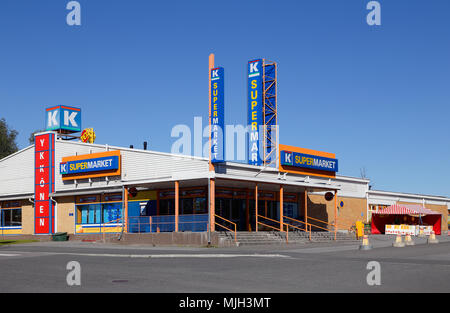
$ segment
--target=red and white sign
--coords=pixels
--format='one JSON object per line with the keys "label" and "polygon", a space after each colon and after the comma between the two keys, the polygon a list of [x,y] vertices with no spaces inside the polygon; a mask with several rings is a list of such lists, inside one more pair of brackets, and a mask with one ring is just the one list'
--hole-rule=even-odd
{"label": "red and white sign", "polygon": [[55,133],[45,133],[35,136],[35,216],[35,234],[47,234],[54,233],[54,205],[49,196],[54,190],[54,161]]}

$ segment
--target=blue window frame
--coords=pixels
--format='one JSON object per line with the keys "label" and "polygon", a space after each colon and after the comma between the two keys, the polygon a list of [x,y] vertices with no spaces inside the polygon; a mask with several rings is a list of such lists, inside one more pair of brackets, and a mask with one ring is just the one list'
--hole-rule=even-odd
{"label": "blue window frame", "polygon": [[13,227],[22,226],[22,209],[20,208],[16,208],[12,209],[1,209],[0,212],[0,227]]}
{"label": "blue window frame", "polygon": [[116,221],[122,217],[122,202],[115,202],[113,203],[105,203],[85,204],[77,205],[77,214],[80,214],[77,218],[78,224],[100,224],[112,222]]}

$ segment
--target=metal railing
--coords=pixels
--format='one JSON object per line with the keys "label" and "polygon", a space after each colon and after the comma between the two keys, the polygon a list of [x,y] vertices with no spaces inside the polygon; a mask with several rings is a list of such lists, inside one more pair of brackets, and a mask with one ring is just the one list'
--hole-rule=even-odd
{"label": "metal railing", "polygon": [[[284,225],[288,225],[288,224],[269,218],[268,217],[257,214],[258,220],[257,218],[257,223],[256,228],[258,228],[258,224],[271,228],[277,231],[284,231]],[[273,226],[274,225],[269,225],[260,221],[259,218],[262,218],[269,221],[277,223],[279,225],[281,224],[281,230],[279,226],[277,227]],[[288,234],[289,230],[287,226],[286,237],[286,241],[287,245],[289,241],[289,236]]]}
{"label": "metal railing", "polygon": [[[325,221],[316,218],[308,217],[307,216],[307,221],[312,220],[316,222],[324,224],[332,227],[335,228],[335,224],[333,223],[329,223]],[[331,231],[329,232],[335,231],[328,228],[316,225],[317,224],[309,223],[308,221],[308,224],[310,224],[314,227],[327,231]]]}
{"label": "metal railing", "polygon": [[237,241],[237,224],[220,216],[216,214],[214,214],[215,217],[220,218],[220,219],[233,225],[234,226],[234,230],[231,229],[221,224],[220,224],[216,222],[218,221],[214,220],[215,224],[216,225],[225,229],[231,232],[234,232],[234,239],[236,243]]}
{"label": "metal railing", "polygon": [[[270,225],[266,223],[261,222],[258,220],[257,224],[259,224],[273,229],[279,231],[286,232],[286,238],[287,244],[289,241],[289,228],[291,228],[302,231],[309,233],[309,240],[312,241],[312,228],[315,227],[331,232],[335,232],[335,241],[336,239],[336,229],[332,230],[325,228],[309,223],[302,221],[286,216],[283,217],[284,219],[289,221],[288,223],[283,221],[283,222],[266,217],[258,214],[258,218],[260,218],[276,223],[277,226]],[[307,219],[312,219],[319,222],[322,222],[331,226],[334,227],[336,226],[334,224],[325,222],[318,219],[312,218]],[[297,225],[293,225],[292,222],[296,223],[303,224],[303,227]],[[279,225],[281,225],[281,230],[280,227]]]}
{"label": "metal railing", "polygon": [[[111,224],[117,223],[118,224],[120,223],[120,225],[115,225],[117,227],[123,228],[123,225],[121,224],[122,218],[119,218],[105,223],[101,223],[100,226],[100,233],[102,233],[103,241],[104,243],[106,240],[106,232],[103,230],[106,228],[110,225]],[[107,224],[108,226],[106,226]]]}
{"label": "metal railing", "polygon": [[[174,232],[176,223],[175,219],[175,215],[160,215],[158,216],[144,216],[128,217],[127,230],[130,233],[140,233],[163,232]],[[181,214],[178,219],[178,231],[206,231],[208,222],[208,214]]]}
{"label": "metal railing", "polygon": [[296,229],[301,231],[308,232],[309,234],[309,239],[311,242],[311,224],[286,216],[284,216],[284,219],[286,219],[296,223],[304,224],[305,226],[305,228],[304,228],[287,223],[283,223],[287,225],[287,232],[289,229],[289,227],[292,227]]}
{"label": "metal railing", "polygon": [[335,241],[337,238],[337,231],[335,223],[329,223],[325,221],[316,218],[308,217],[307,218],[308,221],[311,220],[330,226],[335,229],[330,229],[327,227],[322,227],[315,224],[309,223],[307,224],[309,224],[313,227],[321,229],[325,231],[332,232],[334,232],[335,237]]}
{"label": "metal railing", "polygon": [[[269,218],[265,216],[263,216],[259,214],[257,214],[258,220],[257,219],[257,224],[258,224],[274,229],[278,231],[280,231],[280,221]],[[259,221],[259,218],[262,218],[268,221],[274,222],[279,225],[278,226],[278,227],[271,225],[269,225],[265,223]],[[258,230],[258,227],[255,229]]]}

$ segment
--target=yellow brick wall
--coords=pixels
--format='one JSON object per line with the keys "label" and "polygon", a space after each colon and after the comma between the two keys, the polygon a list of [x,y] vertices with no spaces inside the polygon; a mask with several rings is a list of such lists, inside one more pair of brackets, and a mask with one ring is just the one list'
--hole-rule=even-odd
{"label": "yellow brick wall", "polygon": [[68,197],[61,197],[54,199],[58,202],[57,223],[57,232],[66,232],[69,234],[75,234],[75,218],[76,214],[75,209],[75,199],[72,195]]}
{"label": "yellow brick wall", "polygon": [[[367,203],[365,198],[359,198],[339,197],[338,195],[337,202],[338,207],[337,214],[337,222],[339,230],[347,230],[358,220],[365,222],[367,217]],[[308,195],[308,217],[311,217],[322,220],[332,224],[335,220],[335,209],[334,211],[335,200],[327,201],[325,200],[323,195]],[[345,204],[341,209],[340,205],[341,201]],[[303,207],[301,211],[303,213]]]}
{"label": "yellow brick wall", "polygon": [[34,234],[34,217],[35,217],[33,204],[26,200],[22,200],[22,234],[30,234],[28,235]]}

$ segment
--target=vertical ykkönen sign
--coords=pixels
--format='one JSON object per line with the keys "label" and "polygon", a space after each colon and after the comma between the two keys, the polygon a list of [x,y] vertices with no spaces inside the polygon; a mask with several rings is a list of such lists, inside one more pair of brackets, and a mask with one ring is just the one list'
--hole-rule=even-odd
{"label": "vertical ykk\u00f6nen sign", "polygon": [[55,172],[54,168],[55,164],[55,134],[53,133],[48,132],[35,135],[35,164],[34,168],[35,172],[35,197],[34,201],[35,207],[35,213],[34,234],[49,234],[54,233],[54,218],[55,214],[53,201],[51,199],[50,194],[54,192],[55,184]]}
{"label": "vertical ykk\u00f6nen sign", "polygon": [[255,165],[262,165],[260,139],[259,129],[263,122],[262,112],[263,114],[263,74],[262,72],[263,62],[262,58],[248,62],[248,123],[249,127],[248,138],[248,164]]}
{"label": "vertical ykk\u00f6nen sign", "polygon": [[211,69],[210,77],[211,83],[211,162],[215,163],[224,161],[224,149],[225,145],[224,128],[224,70],[221,66],[217,68]]}

